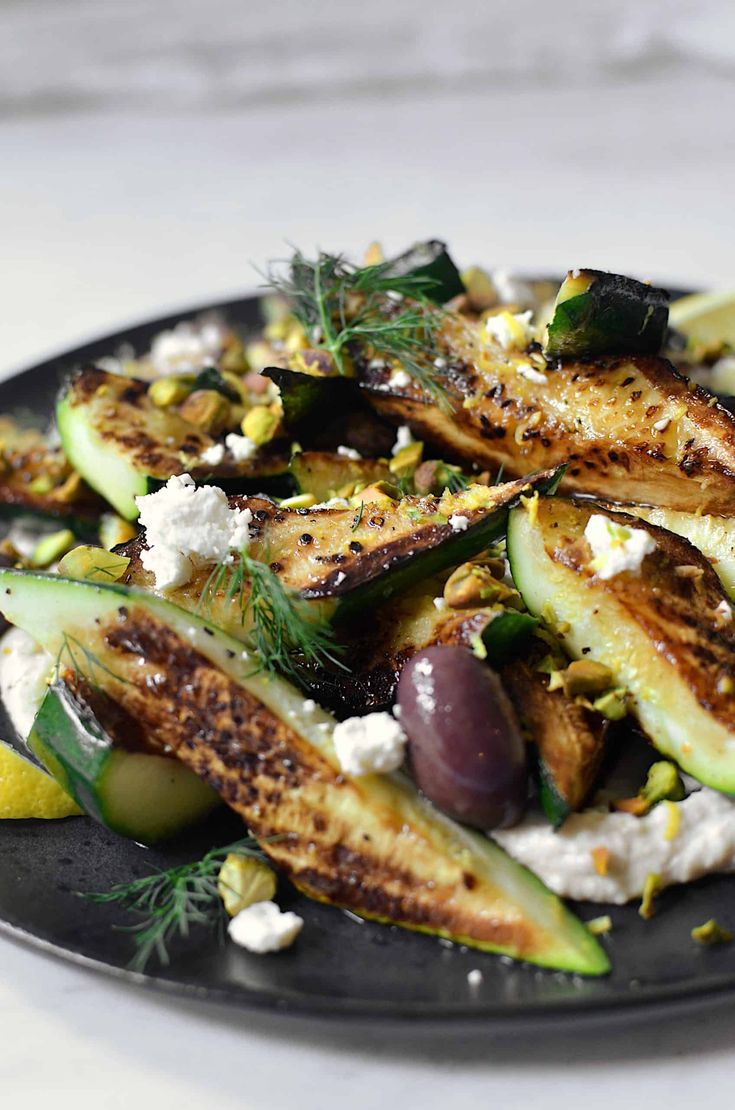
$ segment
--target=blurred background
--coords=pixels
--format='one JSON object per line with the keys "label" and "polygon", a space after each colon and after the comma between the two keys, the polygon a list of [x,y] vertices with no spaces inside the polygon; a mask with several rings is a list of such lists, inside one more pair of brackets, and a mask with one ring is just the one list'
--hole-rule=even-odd
{"label": "blurred background", "polygon": [[253,267],[287,253],[287,243],[360,253],[373,238],[395,251],[419,237],[446,237],[458,261],[546,273],[589,264],[682,285],[735,285],[731,210],[735,193],[735,7],[730,0],[428,0],[283,0],[265,4],[244,0],[0,0],[0,298],[2,371],[137,317],[254,288],[259,279]]}

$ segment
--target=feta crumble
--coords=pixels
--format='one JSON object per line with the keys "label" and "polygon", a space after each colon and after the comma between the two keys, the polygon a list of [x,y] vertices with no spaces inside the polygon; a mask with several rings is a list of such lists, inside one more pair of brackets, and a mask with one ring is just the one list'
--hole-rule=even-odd
{"label": "feta crumble", "polygon": [[656,542],[650,534],[643,530],[620,525],[600,514],[593,514],[589,519],[584,534],[591,548],[593,557],[589,565],[598,578],[607,580],[624,571],[639,574],[644,557],[655,550]]}
{"label": "feta crumble", "polygon": [[236,462],[243,462],[253,457],[258,452],[258,447],[253,440],[246,436],[240,435],[236,433],[230,433],[225,438],[225,445],[233,457]]}
{"label": "feta crumble", "polygon": [[406,424],[398,428],[395,443],[392,449],[392,456],[396,456],[399,452],[410,445],[415,442],[410,429]]}
{"label": "feta crumble", "polygon": [[337,447],[337,455],[344,458],[352,460],[360,460],[362,457],[359,451],[348,446],[341,445]]}
{"label": "feta crumble", "polygon": [[454,513],[450,516],[448,521],[451,527],[453,532],[457,533],[466,531],[470,523],[470,519],[466,515]]}
{"label": "feta crumble", "polygon": [[519,363],[517,366],[517,371],[520,376],[531,382],[538,384],[547,384],[548,380],[546,374],[536,369],[529,363]]}
{"label": "feta crumble", "polygon": [[714,612],[720,626],[726,625],[732,622],[733,616],[733,611],[731,606],[727,601],[723,599],[714,610]]}
{"label": "feta crumble", "polygon": [[388,380],[388,386],[395,388],[404,388],[409,386],[412,380],[409,374],[404,369],[395,369]]}
{"label": "feta crumble", "polygon": [[514,314],[506,310],[490,316],[485,321],[485,330],[488,336],[497,343],[505,350],[524,349],[533,338],[533,329],[531,325],[532,311]]}
{"label": "feta crumble", "polygon": [[219,443],[215,443],[203,451],[199,460],[201,464],[208,465],[217,466],[223,461],[225,453],[225,448],[223,444]]}
{"label": "feta crumble", "polygon": [[440,611],[444,610],[447,606],[447,600],[442,596],[438,596],[433,598],[433,604],[436,610]]}
{"label": "feta crumble", "polygon": [[653,429],[657,432],[664,432],[668,427],[671,421],[671,417],[663,417],[653,423]]}
{"label": "feta crumble", "polygon": [[176,325],[173,329],[161,332],[154,338],[148,357],[155,371],[161,375],[194,371],[207,364],[212,364],[220,354],[224,345],[226,334],[225,327],[216,321],[209,320],[195,323],[183,321]]}
{"label": "feta crumble", "polygon": [[398,722],[388,712],[375,712],[362,717],[353,717],[339,723],[334,727],[333,740],[336,754],[341,770],[347,774],[357,776],[374,773],[386,773],[397,769],[403,761],[407,738]]}
{"label": "feta crumble", "polygon": [[208,563],[222,562],[230,551],[245,548],[250,540],[249,525],[253,517],[249,509],[231,509],[224,491],[215,486],[196,486],[190,475],[172,476],[164,487],[154,493],[135,498],[140,514],[140,525],[145,529],[148,548],[141,553],[141,561],[144,568],[154,575],[156,588],[163,590],[175,588],[189,581],[195,569]]}
{"label": "feta crumble", "polygon": [[273,901],[265,901],[252,904],[239,912],[229,923],[228,932],[231,939],[237,944],[254,953],[262,954],[281,950],[290,946],[301,931],[304,923],[302,918],[293,912],[283,912]]}
{"label": "feta crumble", "polygon": [[479,969],[472,969],[467,975],[467,979],[469,986],[475,988],[480,986],[484,979],[482,971]]}

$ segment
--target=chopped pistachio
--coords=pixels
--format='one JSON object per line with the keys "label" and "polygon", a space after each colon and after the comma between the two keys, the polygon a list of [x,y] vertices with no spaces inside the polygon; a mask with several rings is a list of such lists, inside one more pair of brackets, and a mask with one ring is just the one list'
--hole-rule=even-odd
{"label": "chopped pistachio", "polygon": [[439,480],[439,469],[441,464],[435,460],[427,460],[418,466],[413,476],[415,492],[420,496],[441,492],[442,487]]}
{"label": "chopped pistachio", "polygon": [[[401,498],[401,492],[399,488],[384,480],[380,480],[372,483],[361,490],[358,496],[359,500],[355,507],[358,507],[360,501],[366,504],[379,503],[385,503],[393,501],[399,501]],[[354,502],[355,498],[350,499]]]}
{"label": "chopped pistachio", "polygon": [[698,943],[705,946],[711,946],[723,943],[730,943],[733,939],[733,933],[719,925],[715,919],[711,919],[705,923],[692,929],[691,934],[692,939]]}
{"label": "chopped pistachio", "polygon": [[214,390],[196,390],[188,396],[179,409],[180,415],[185,419],[210,435],[216,437],[221,434],[228,425],[231,409],[230,402],[221,394]]}
{"label": "chopped pistachio", "polygon": [[45,536],[37,543],[30,557],[30,565],[37,568],[47,567],[61,557],[74,544],[76,539],[74,533],[69,529],[64,529]]}
{"label": "chopped pistachio", "polygon": [[275,894],[277,882],[275,874],[266,864],[254,858],[230,853],[225,859],[220,869],[217,883],[218,891],[228,915],[232,917],[255,903],[272,900]]}
{"label": "chopped pistachio", "polygon": [[241,423],[241,429],[243,434],[259,446],[266,444],[272,440],[277,430],[279,422],[279,415],[268,406],[256,405],[247,412]]}
{"label": "chopped pistachio", "polygon": [[489,606],[499,602],[510,603],[519,601],[520,595],[511,587],[494,576],[488,566],[468,562],[457,568],[451,575],[444,586],[443,595],[450,608],[458,609]]}
{"label": "chopped pistachio", "polygon": [[484,661],[487,657],[487,648],[480,634],[476,632],[470,635],[469,641],[473,654],[479,659]]}
{"label": "chopped pistachio", "polygon": [[172,405],[179,405],[191,394],[195,380],[192,376],[186,377],[170,376],[157,379],[148,387],[148,395],[152,403],[159,408],[166,408]]}
{"label": "chopped pistachio", "polygon": [[590,660],[583,659],[574,661],[561,671],[554,672],[549,689],[563,688],[566,695],[570,697],[601,693],[611,686],[613,678],[612,671],[604,665]]}
{"label": "chopped pistachio", "polygon": [[117,581],[123,577],[130,563],[130,558],[113,553],[102,547],[80,545],[68,552],[60,561],[58,571],[60,576],[80,580],[110,582]]}
{"label": "chopped pistachio", "polygon": [[312,493],[304,493],[280,500],[280,507],[294,510],[302,508],[309,508],[318,502],[316,498]]}
{"label": "chopped pistachio", "polygon": [[415,472],[421,461],[423,449],[423,443],[419,441],[415,441],[401,448],[391,460],[389,464],[389,468],[390,472],[400,478],[408,476]]}
{"label": "chopped pistachio", "polygon": [[105,513],[101,519],[99,527],[99,537],[103,547],[109,550],[120,544],[125,543],[135,538],[137,531],[133,524],[114,513]]}
{"label": "chopped pistachio", "polygon": [[587,930],[595,936],[604,935],[608,933],[612,930],[612,918],[608,915],[604,915],[590,920],[586,922]]}
{"label": "chopped pistachio", "polygon": [[224,378],[230,375],[239,377],[248,372],[250,368],[243,344],[238,338],[233,336],[226,344],[218,363]]}
{"label": "chopped pistachio", "polygon": [[608,720],[615,721],[623,719],[627,714],[628,709],[627,704],[627,692],[621,688],[617,688],[607,692],[593,701],[592,705],[595,710]]}
{"label": "chopped pistachio", "polygon": [[640,916],[647,920],[654,916],[656,909],[654,900],[660,892],[662,888],[662,880],[659,874],[651,872],[647,876],[645,880],[641,904],[638,911]]}
{"label": "chopped pistachio", "polygon": [[44,495],[50,493],[54,486],[54,480],[48,475],[44,474],[38,476],[31,481],[28,487],[30,491],[35,494]]}
{"label": "chopped pistachio", "polygon": [[663,760],[652,764],[647,773],[647,780],[635,798],[617,800],[613,803],[614,809],[640,816],[647,814],[653,807],[664,800],[679,801],[685,797],[685,790],[677,768],[673,763]]}

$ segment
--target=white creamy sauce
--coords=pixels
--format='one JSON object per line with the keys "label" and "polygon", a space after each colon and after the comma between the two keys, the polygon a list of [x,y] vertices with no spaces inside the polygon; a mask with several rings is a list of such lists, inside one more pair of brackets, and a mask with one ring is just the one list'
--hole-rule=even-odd
{"label": "white creamy sauce", "polygon": [[[491,835],[511,856],[531,869],[557,894],[579,900],[620,904],[641,896],[647,875],[657,872],[664,886],[689,882],[709,873],[735,871],[735,800],[703,787],[676,805],[679,816],[679,830],[671,840],[666,837],[670,813],[670,805],[660,804],[644,817],[639,818],[627,813],[589,810],[570,816],[559,831],[555,831],[539,813],[530,815],[514,828],[496,831]],[[592,849],[603,848],[609,852],[608,873],[604,876],[598,875],[593,864]]]}
{"label": "white creamy sauce", "polygon": [[20,737],[25,740],[29,734],[36,714],[47,688],[47,680],[53,666],[53,659],[28,634],[18,628],[11,628],[0,638],[0,695],[12,724]]}

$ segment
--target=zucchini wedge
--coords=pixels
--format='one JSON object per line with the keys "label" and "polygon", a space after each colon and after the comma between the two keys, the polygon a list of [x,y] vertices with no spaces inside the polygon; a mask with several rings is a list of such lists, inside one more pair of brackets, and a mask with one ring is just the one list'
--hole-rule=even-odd
{"label": "zucchini wedge", "polygon": [[542,497],[536,515],[514,509],[509,522],[508,551],[514,580],[529,610],[537,616],[550,606],[558,623],[569,630],[557,634],[569,655],[602,663],[612,671],[615,684],[628,690],[631,709],[655,747],[707,786],[735,794],[735,702],[730,691],[735,690],[735,622],[728,618],[729,607],[724,589],[707,559],[685,539],[631,516],[605,511],[605,515],[619,524],[649,532],[657,548],[643,559],[640,575],[626,571],[603,581],[589,570],[590,550],[583,534],[595,506]]}
{"label": "zucchini wedge", "polygon": [[76,658],[93,678],[93,682],[139,722],[150,744],[171,752],[217,790],[225,802],[243,818],[268,855],[305,894],[365,916],[545,966],[590,975],[604,974],[610,966],[607,957],[589,931],[533,876],[489,840],[442,817],[401,775],[352,777],[341,774],[332,745],[333,718],[319,709],[306,713],[301,695],[284,680],[254,672],[253,660],[244,659],[240,644],[207,622],[159,598],[116,585],[105,586],[12,570],[0,571],[0,596],[6,617],[34,637],[65,666],[70,666],[69,643],[85,645]]}
{"label": "zucchini wedge", "polygon": [[500,674],[527,735],[535,746],[538,754],[539,798],[545,814],[554,826],[559,827],[569,814],[578,810],[583,806],[593,786],[605,755],[608,723],[600,714],[579,704],[560,689],[550,691],[548,675],[538,672],[523,659],[501,667]]}
{"label": "zucchini wedge", "polygon": [[312,494],[320,503],[336,496],[349,496],[358,483],[363,486],[382,480],[390,482],[393,478],[386,460],[374,459],[352,459],[329,452],[306,451],[294,453],[290,463],[290,468],[298,493]]}
{"label": "zucchini wedge", "polygon": [[708,558],[730,597],[735,599],[735,522],[731,519],[720,516],[678,512],[674,510],[636,505],[609,505],[610,509],[628,513],[685,538],[697,548]]}
{"label": "zucchini wedge", "polygon": [[66,791],[87,814],[119,834],[150,845],[175,835],[204,817],[219,803],[218,796],[211,787],[176,759],[148,751],[139,723],[105,695],[92,687],[75,672],[67,669],[62,680],[56,679],[49,688],[37,713],[28,741],[29,748]]}
{"label": "zucchini wedge", "polygon": [[406,276],[423,277],[427,279],[425,296],[439,304],[443,304],[455,297],[465,292],[465,285],[445,243],[437,240],[430,240],[417,243],[407,251],[390,262],[386,272],[387,276]]}
{"label": "zucchini wedge", "polygon": [[174,474],[190,473],[199,481],[211,481],[243,492],[264,490],[268,482],[288,475],[288,458],[266,452],[239,463],[225,461],[216,467],[206,466],[199,461],[203,451],[214,445],[215,440],[175,412],[159,409],[149,400],[147,383],[87,366],[68,383],[57,404],[56,416],[65,454],[80,475],[126,519],[137,520],[135,497],[152,491]]}
{"label": "zucchini wedge", "polygon": [[[505,531],[508,507],[533,490],[546,490],[554,486],[558,472],[545,471],[522,480],[491,487],[474,485],[459,493],[438,497],[391,499],[350,508],[283,509],[264,498],[234,498],[231,503],[241,508],[248,507],[253,515],[250,555],[267,561],[286,587],[297,592],[305,600],[324,603],[324,615],[338,624],[403,592],[414,584],[469,559],[493,543]],[[202,568],[186,585],[168,592],[167,597],[190,611],[202,609],[217,625],[237,636],[243,632],[240,592],[234,600],[226,582],[215,591],[207,586],[212,568]],[[140,554],[144,535],[117,551],[131,559],[125,582],[153,590],[153,577],[141,567]]]}
{"label": "zucchini wedge", "polygon": [[665,291],[621,275],[586,269],[570,271],[559,289],[547,333],[544,351],[549,358],[579,358],[615,355],[656,355],[661,351],[667,334],[669,296]]}
{"label": "zucchini wedge", "polygon": [[[607,500],[655,505],[688,512],[735,514],[735,418],[702,387],[693,387],[664,359],[621,356],[548,365],[538,355],[501,351],[482,335],[481,326],[455,316],[447,319],[445,338],[448,364],[444,382],[455,411],[447,413],[414,385],[397,390],[389,384],[390,372],[366,363],[360,366],[360,383],[375,410],[395,423],[408,424],[417,438],[439,445],[445,457],[496,471],[502,466],[508,478],[546,466],[569,462],[561,490],[589,494]],[[530,371],[540,379],[529,380]]]}

